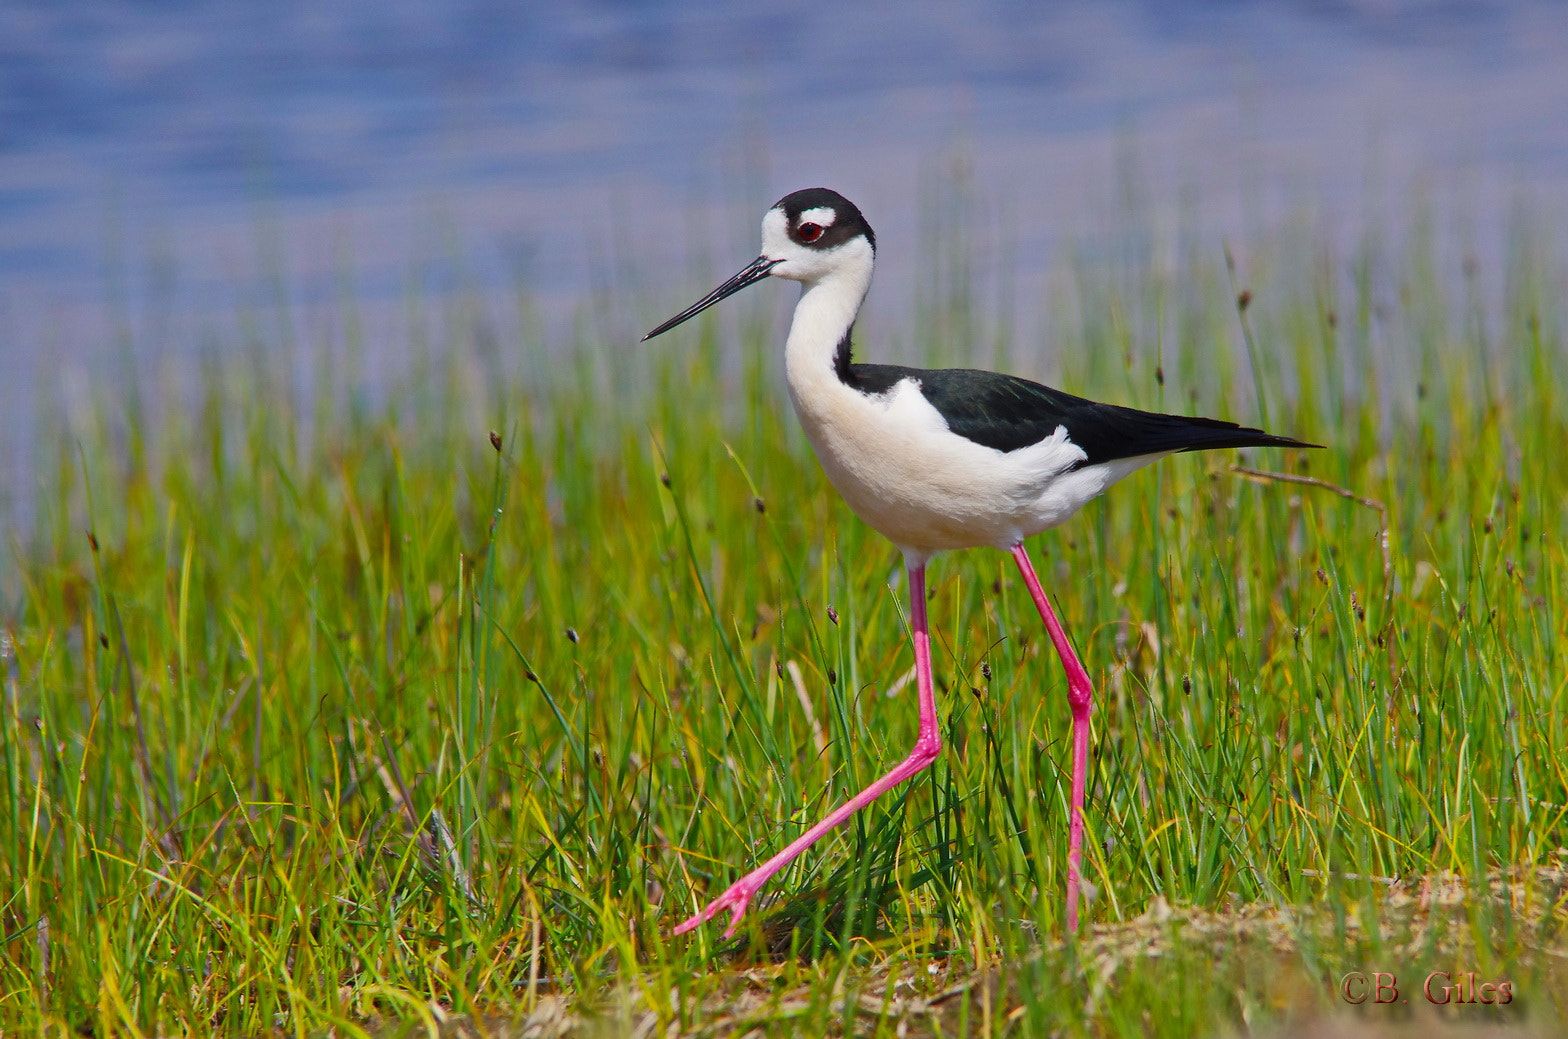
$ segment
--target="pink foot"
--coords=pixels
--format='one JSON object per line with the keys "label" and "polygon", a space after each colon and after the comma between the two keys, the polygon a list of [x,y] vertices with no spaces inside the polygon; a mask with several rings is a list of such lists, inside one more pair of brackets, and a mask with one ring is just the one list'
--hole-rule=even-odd
{"label": "pink foot", "polygon": [[711,919],[725,909],[731,910],[730,924],[722,936],[728,938],[733,936],[750,902],[762,885],[758,882],[752,882],[749,876],[738,881],[699,912],[673,929],[673,935],[680,935],[692,930]]}
{"label": "pink foot", "polygon": [[919,698],[920,732],[916,745],[906,760],[836,809],[776,855],[740,879],[698,913],[674,928],[673,935],[688,933],[726,909],[731,911],[731,920],[723,937],[733,936],[743,915],[756,894],[769,879],[831,830],[883,794],[928,766],[939,754],[942,744],[939,732],[930,659],[923,561],[908,562],[912,613],[912,626]]}

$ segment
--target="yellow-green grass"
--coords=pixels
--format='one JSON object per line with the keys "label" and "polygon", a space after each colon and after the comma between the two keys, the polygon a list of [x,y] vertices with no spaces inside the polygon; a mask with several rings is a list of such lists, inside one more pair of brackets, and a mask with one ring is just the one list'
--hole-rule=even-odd
{"label": "yellow-green grass", "polygon": [[[672,940],[668,928],[906,753],[916,733],[906,602],[896,553],[839,502],[805,447],[779,386],[778,331],[744,303],[683,338],[641,346],[590,329],[649,325],[702,281],[660,285],[663,308],[585,323],[570,350],[495,340],[473,295],[408,302],[410,328],[436,328],[409,373],[371,392],[350,299],[338,304],[350,350],[284,333],[292,309],[237,315],[185,408],[106,388],[69,430],[40,430],[42,482],[3,633],[0,843],[0,1032],[314,1034],[440,1026],[678,1032],[1175,1035],[1263,1030],[1343,1014],[1346,972],[1394,972],[1408,997],[1434,969],[1513,983],[1515,1005],[1461,1008],[1488,1023],[1547,1029],[1568,1007],[1568,677],[1568,474],[1560,271],[1521,229],[1499,271],[1448,275],[1427,236],[1338,256],[1301,230],[1249,243],[1250,267],[1233,272],[1188,236],[1171,271],[1136,249],[1110,263],[1066,262],[1040,306],[1057,315],[1048,343],[1018,343],[960,291],[862,332],[868,358],[1001,365],[1104,400],[1260,422],[1328,448],[1177,457],[1133,478],[1031,547],[1097,684],[1088,821],[1092,901],[1081,941],[1062,940],[1068,711],[1060,668],[1005,554],[982,550],[940,557],[930,573],[934,652],[947,748],[937,765],[812,850],[770,886],[733,942],[715,926]],[[1362,1005],[1355,1021],[1387,1026],[1414,1009]],[[304,356],[317,374],[303,392],[286,375]]]}

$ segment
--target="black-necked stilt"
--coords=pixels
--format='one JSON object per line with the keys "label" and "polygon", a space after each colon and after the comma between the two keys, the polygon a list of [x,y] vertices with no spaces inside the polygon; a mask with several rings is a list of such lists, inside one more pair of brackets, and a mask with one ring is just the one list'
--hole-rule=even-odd
{"label": "black-necked stilt", "polygon": [[969,369],[924,370],[894,365],[853,363],[851,330],[872,278],[876,236],[857,207],[832,189],[814,188],[788,194],[763,216],[761,255],[706,296],[643,337],[651,339],[768,275],[798,281],[803,285],[784,350],[788,387],[798,417],[829,479],[858,515],[902,550],[908,573],[920,716],[919,736],[909,757],[674,929],[684,934],[728,907],[732,915],[726,936],[733,933],[749,903],[768,879],[850,815],[932,763],[942,746],[933,688],[924,580],[926,563],[940,550],[990,546],[1012,554],[1065,669],[1074,726],[1068,862],[1067,921],[1069,932],[1077,928],[1091,695],[1090,680],[1043,591],[1023,544],[1026,537],[1061,524],[1110,485],[1170,452],[1260,445],[1302,447],[1315,445],[1218,420],[1164,415],[1093,402],[1013,376]]}

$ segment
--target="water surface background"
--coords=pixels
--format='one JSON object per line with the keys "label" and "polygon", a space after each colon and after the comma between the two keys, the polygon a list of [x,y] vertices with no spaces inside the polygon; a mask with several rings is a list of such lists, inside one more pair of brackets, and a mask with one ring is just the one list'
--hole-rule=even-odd
{"label": "water surface background", "polygon": [[1183,216],[1220,248],[1307,209],[1329,241],[1351,242],[1368,227],[1408,219],[1413,193],[1472,229],[1464,247],[1487,261],[1505,250],[1509,212],[1522,204],[1560,236],[1568,188],[1568,5],[1525,2],[1010,2],[833,4],[692,2],[418,3],[49,0],[0,7],[0,514],[27,514],[39,434],[94,385],[192,367],[204,356],[237,348],[239,316],[250,306],[284,305],[302,316],[349,293],[364,307],[371,358],[393,371],[411,339],[403,306],[412,285],[434,297],[460,286],[528,286],[545,334],[562,350],[582,347],[578,320],[593,293],[613,300],[594,328],[603,348],[631,348],[639,332],[754,254],[757,218],[768,203],[795,187],[828,184],[861,203],[880,234],[876,313],[889,323],[908,322],[935,185],[960,185],[984,220],[980,273],[1013,308],[1020,335],[1035,334],[1039,279],[1066,242],[1092,245],[1129,194],[1129,170],[1151,223]]}

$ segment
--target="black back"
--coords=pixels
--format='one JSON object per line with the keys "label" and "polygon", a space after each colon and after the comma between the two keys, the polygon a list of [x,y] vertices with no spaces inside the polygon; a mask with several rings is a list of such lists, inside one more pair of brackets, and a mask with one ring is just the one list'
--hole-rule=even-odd
{"label": "black back", "polygon": [[945,418],[952,433],[1007,453],[1039,442],[1064,426],[1071,441],[1088,455],[1077,467],[1157,453],[1252,446],[1316,446],[1223,420],[1163,414],[1089,401],[1019,377],[973,369],[925,370],[895,365],[852,363],[840,367],[840,378],[854,388],[869,394],[885,393],[903,379],[917,380],[924,398]]}

